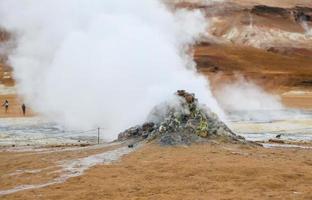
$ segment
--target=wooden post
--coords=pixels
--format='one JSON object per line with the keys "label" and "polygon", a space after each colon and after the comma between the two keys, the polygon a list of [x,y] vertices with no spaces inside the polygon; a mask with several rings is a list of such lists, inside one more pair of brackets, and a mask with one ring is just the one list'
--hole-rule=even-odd
{"label": "wooden post", "polygon": [[100,128],[98,128],[98,145],[100,142]]}

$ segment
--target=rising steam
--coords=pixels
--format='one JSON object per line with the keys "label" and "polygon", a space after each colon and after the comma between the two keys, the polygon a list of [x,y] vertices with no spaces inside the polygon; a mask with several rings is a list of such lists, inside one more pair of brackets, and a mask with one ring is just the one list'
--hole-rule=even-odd
{"label": "rising steam", "polygon": [[216,97],[222,108],[228,111],[251,111],[272,110],[280,110],[284,108],[279,96],[269,93],[254,83],[245,79],[240,76],[236,76],[237,80],[235,82],[228,84],[223,84],[216,92]]}
{"label": "rising steam", "polygon": [[306,35],[308,36],[312,36],[312,28],[310,28],[308,24],[304,19],[303,21],[302,19],[301,24],[304,30]]}
{"label": "rising steam", "polygon": [[221,111],[210,92],[209,85],[205,78],[196,73],[194,63],[191,58],[186,52],[190,52],[188,47],[204,34],[208,26],[207,22],[201,12],[180,10],[171,13],[161,2],[154,0],[135,1],[127,0],[29,0],[25,1],[15,0],[0,0],[0,25],[12,33],[16,47],[10,52],[9,61],[14,69],[14,74],[19,91],[24,97],[29,105],[38,112],[71,128],[87,128],[99,126],[106,128],[106,139],[113,139],[119,131],[137,123],[144,121],[148,113],[154,105],[168,98],[176,89],[184,89],[195,92],[202,102],[207,104],[214,111],[220,114]]}

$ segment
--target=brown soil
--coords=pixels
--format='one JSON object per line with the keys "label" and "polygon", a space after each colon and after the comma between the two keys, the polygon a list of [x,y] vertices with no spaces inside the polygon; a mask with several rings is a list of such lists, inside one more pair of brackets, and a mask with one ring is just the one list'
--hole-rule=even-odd
{"label": "brown soil", "polygon": [[259,5],[257,4],[264,5],[280,7],[284,7],[287,8],[299,5],[302,6],[308,6],[312,7],[312,2],[309,0],[228,0],[228,1],[240,4],[241,5]]}
{"label": "brown soil", "polygon": [[[194,145],[190,147],[171,147],[165,148],[154,145],[149,145],[123,158],[121,162],[110,165],[97,166],[89,170],[83,176],[73,178],[62,184],[50,186],[46,188],[24,191],[1,197],[6,200],[23,199],[85,199],[171,199],[278,199],[311,199],[312,171],[312,151],[301,149],[275,149],[253,148],[236,145]],[[29,161],[35,165],[33,158],[28,157]]]}
{"label": "brown soil", "polygon": [[262,83],[261,85],[268,86],[277,89],[300,86],[305,87],[310,87],[309,82],[312,76],[312,57],[308,57],[299,55],[281,55],[250,47],[244,47],[232,45],[203,45],[201,46],[197,46],[195,50],[195,59],[197,62],[200,71],[209,76],[213,76],[217,72],[221,72],[223,76],[231,76],[235,75],[235,72],[240,73],[248,78],[253,79]]}
{"label": "brown soil", "polygon": [[195,49],[195,59],[198,65],[199,71],[208,76],[212,84],[213,90],[218,90],[218,88],[224,84],[230,83],[241,76],[248,80],[252,81],[269,91],[280,95],[285,103],[291,107],[308,108],[312,108],[312,99],[311,95],[302,96],[281,95],[284,93],[293,90],[299,90],[311,91],[312,85],[312,57],[295,54],[286,55],[278,54],[251,47],[233,45],[217,44],[203,44],[197,46]]}
{"label": "brown soil", "polygon": [[[1,159],[0,168],[0,190],[11,189],[18,185],[29,184],[36,184],[45,183],[54,178],[59,177],[59,171],[60,167],[58,164],[59,161],[74,159],[85,157],[91,154],[95,154],[114,149],[120,146],[115,144],[114,146],[110,146],[101,148],[79,147],[70,147],[75,149],[70,149],[67,147],[51,148],[47,148],[46,151],[38,152],[34,151],[24,152],[0,152],[0,161]],[[15,175],[9,175],[18,172],[18,170],[26,170],[26,173],[18,173]],[[34,170],[42,170],[39,172],[33,173]]]}
{"label": "brown soil", "polygon": [[282,97],[281,95],[283,104],[287,105],[288,107],[297,108],[308,109],[312,109],[312,93],[308,93],[310,94],[297,95],[287,94],[283,94]]}
{"label": "brown soil", "polygon": [[[22,111],[22,107],[23,101],[17,95],[13,94],[11,95],[0,95],[0,101],[1,105],[0,110],[0,118],[5,117],[30,117],[35,115],[33,111],[26,105],[26,115],[24,116]],[[5,109],[3,106],[2,106],[6,99],[7,101],[8,99],[9,105],[8,111],[6,114]]]}

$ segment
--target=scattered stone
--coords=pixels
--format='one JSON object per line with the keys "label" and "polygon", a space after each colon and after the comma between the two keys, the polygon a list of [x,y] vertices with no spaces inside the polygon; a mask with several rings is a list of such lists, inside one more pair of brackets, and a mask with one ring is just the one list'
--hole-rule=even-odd
{"label": "scattered stone", "polygon": [[220,120],[216,114],[212,112],[204,105],[199,104],[193,93],[189,93],[184,90],[178,90],[175,94],[175,99],[171,102],[167,102],[154,107],[148,117],[147,122],[140,126],[132,127],[119,134],[118,139],[119,141],[123,141],[131,139],[152,141],[156,141],[162,145],[189,145],[193,143],[204,142],[215,140],[219,140],[223,142],[242,143],[249,143],[242,137],[235,134]]}
{"label": "scattered stone", "polygon": [[118,140],[123,140],[132,138],[139,137],[143,135],[143,132],[142,127],[138,126],[134,126],[136,127],[132,127],[123,132],[118,135]]}
{"label": "scattered stone", "polygon": [[156,125],[152,122],[146,122],[148,123],[144,123],[142,127],[142,130],[145,132],[150,132],[154,130],[154,125]]}
{"label": "scattered stone", "polygon": [[87,143],[86,143],[82,143],[78,145],[81,147],[86,147],[91,145]]}

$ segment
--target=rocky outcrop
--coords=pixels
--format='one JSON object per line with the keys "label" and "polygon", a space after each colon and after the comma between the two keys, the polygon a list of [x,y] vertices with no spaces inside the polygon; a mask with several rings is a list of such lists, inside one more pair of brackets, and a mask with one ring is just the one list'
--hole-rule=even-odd
{"label": "rocky outcrop", "polygon": [[153,109],[148,118],[148,122],[141,125],[130,128],[119,134],[118,140],[122,141],[135,138],[139,140],[156,141],[162,145],[187,145],[198,142],[203,142],[213,140],[220,140],[226,142],[232,142],[247,143],[247,141],[242,137],[235,134],[219,119],[217,115],[212,112],[204,105],[199,104],[194,94],[179,89],[175,94],[175,99],[171,102],[164,103],[157,106]]}
{"label": "rocky outcrop", "polygon": [[270,15],[271,16],[278,16],[284,18],[288,18],[292,19],[297,22],[308,21],[312,21],[312,8],[306,7],[302,7],[298,6],[291,8],[286,8],[274,7],[263,5],[256,5],[251,9],[251,13],[254,14],[261,16],[266,16]]}
{"label": "rocky outcrop", "polygon": [[291,11],[292,14],[295,20],[295,21],[299,22],[303,21],[307,21],[312,22],[312,8],[306,7],[302,7],[296,6],[298,7],[293,8]]}
{"label": "rocky outcrop", "polygon": [[290,12],[287,9],[278,7],[274,7],[263,5],[256,5],[251,9],[251,13],[253,14],[260,15],[273,15],[282,17],[286,18],[290,16]]}

